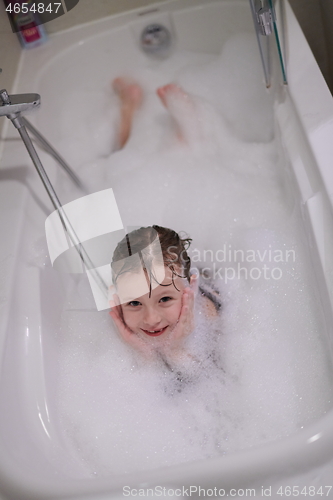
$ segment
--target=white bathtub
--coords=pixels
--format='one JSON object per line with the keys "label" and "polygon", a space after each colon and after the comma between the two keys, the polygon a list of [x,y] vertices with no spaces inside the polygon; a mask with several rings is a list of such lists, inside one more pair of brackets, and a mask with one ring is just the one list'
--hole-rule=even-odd
{"label": "white bathtub", "polygon": [[[258,497],[262,486],[300,484],[289,476],[300,474],[304,484],[311,485],[314,477],[322,477],[324,487],[332,484],[333,468],[328,465],[333,459],[333,410],[328,411],[315,421],[289,437],[222,457],[176,465],[166,468],[99,479],[88,479],[68,450],[59,430],[53,396],[58,378],[57,357],[58,349],[54,329],[62,306],[60,285],[52,269],[42,264],[44,256],[35,251],[36,260],[31,259],[31,242],[44,238],[44,222],[52,207],[34,170],[28,163],[24,147],[17,141],[7,140],[3,151],[0,190],[1,249],[0,338],[1,364],[0,397],[0,488],[2,497],[19,500],[74,497],[94,499],[121,496],[123,486],[128,485],[132,488],[163,486],[178,488],[198,485],[202,488],[244,489],[257,487]],[[142,26],[156,20],[171,26],[179,48],[215,54],[233,33],[254,31],[248,3],[244,0],[222,0],[207,4],[198,0],[180,0],[158,4],[154,13],[152,8],[128,13],[89,24],[53,36],[48,44],[38,49],[23,53],[15,89],[8,89],[11,93],[36,92],[42,95],[42,108],[31,119],[56,147],[58,139],[57,109],[74,91],[76,83],[71,67],[75,65],[80,69],[79,78],[87,78],[93,100],[93,86],[107,80],[111,66],[117,67],[116,74],[126,70],[130,60],[146,60],[135,44],[135,38]],[[276,61],[273,75],[277,120],[299,189],[299,200],[312,253],[329,335],[325,340],[332,357],[333,305],[333,169],[333,107],[332,98],[290,8],[286,4],[286,24],[288,88],[282,86]],[[55,165],[42,155],[52,181],[56,178]],[[327,476],[305,475],[321,465]],[[8,128],[8,139],[16,137],[16,131]],[[238,496],[245,496],[240,489]]]}

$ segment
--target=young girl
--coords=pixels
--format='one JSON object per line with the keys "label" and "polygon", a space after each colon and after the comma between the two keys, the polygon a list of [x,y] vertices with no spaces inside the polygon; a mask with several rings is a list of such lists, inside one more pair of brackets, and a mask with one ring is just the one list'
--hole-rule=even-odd
{"label": "young girl", "polygon": [[[123,340],[148,358],[161,358],[168,367],[176,362],[194,361],[193,356],[187,350],[187,338],[194,330],[194,305],[198,300],[207,317],[213,317],[217,315],[221,305],[219,294],[209,283],[199,284],[199,276],[190,273],[190,259],[187,253],[191,238],[182,238],[173,230],[155,225],[151,227],[141,228],[130,233],[119,243],[115,250],[112,263],[113,279],[117,293],[113,297],[111,315]],[[135,297],[135,291],[140,289],[140,270],[142,280],[146,281],[148,293]]]}
{"label": "young girl", "polygon": [[[203,309],[205,316],[216,317],[221,305],[218,293],[207,280],[199,284],[199,276],[190,273],[190,259],[186,253],[192,239],[188,238],[183,239],[173,230],[154,225],[134,231],[125,237],[118,245],[114,253],[112,265],[114,285],[117,291],[111,302],[111,315],[123,340],[146,357],[152,359],[161,358],[168,367],[175,363],[195,360],[193,354],[189,353],[187,338],[194,330],[194,304],[197,296],[196,306]],[[184,90],[174,84],[169,84],[157,89],[157,94],[163,104],[168,110],[174,122],[178,139],[185,144],[194,144],[203,138],[202,121],[195,102]],[[118,132],[118,147],[123,148],[129,139],[134,117],[143,100],[143,90],[136,81],[120,77],[114,80],[112,85],[120,100],[120,120]],[[157,236],[162,254],[162,260],[156,268],[153,261],[158,259],[156,248],[153,243]],[[147,288],[148,283],[149,292],[142,293],[132,291]],[[163,270],[158,277],[158,268]]]}

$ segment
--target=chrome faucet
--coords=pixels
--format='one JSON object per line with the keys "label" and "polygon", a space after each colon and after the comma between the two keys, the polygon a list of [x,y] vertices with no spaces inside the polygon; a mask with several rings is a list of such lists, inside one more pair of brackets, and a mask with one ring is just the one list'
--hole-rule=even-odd
{"label": "chrome faucet", "polygon": [[40,94],[21,94],[13,95],[9,96],[6,90],[4,89],[0,91],[0,98],[2,102],[2,105],[0,105],[0,116],[7,116],[12,122],[17,129],[18,129],[22,126],[21,121],[21,113],[28,111],[39,106],[40,106]]}
{"label": "chrome faucet", "polygon": [[[21,116],[21,113],[28,111],[40,105],[40,95],[36,94],[25,94],[9,95],[4,88],[0,92],[0,116],[6,116],[10,119],[20,135],[46,190],[54,207],[58,212],[61,222],[71,241],[75,247],[81,259],[87,268],[92,270],[92,275],[105,297],[108,298],[108,289],[107,285],[90,258],[74,230],[47,174],[43,166],[26,129],[26,125],[30,125],[25,118]],[[40,135],[37,131],[37,137]],[[41,136],[44,141],[47,140]],[[52,150],[53,148],[47,143]],[[33,131],[35,129],[31,126]]]}
{"label": "chrome faucet", "polygon": [[32,160],[43,183],[52,202],[53,206],[57,209],[62,206],[49,179],[40,160],[26,129],[21,114],[22,113],[37,107],[40,105],[40,96],[37,94],[25,94],[9,95],[5,89],[1,89],[0,92],[0,99],[3,103],[0,107],[0,116],[7,116],[7,118],[11,120],[16,129],[18,130]]}
{"label": "chrome faucet", "polygon": [[27,128],[29,131],[46,151],[48,153],[54,158],[67,173],[73,181],[81,190],[86,191],[86,190],[81,181],[65,161],[51,145],[26,118],[20,115],[23,113],[39,107],[41,102],[40,94],[26,94],[8,95],[7,91],[4,89],[0,91],[0,116],[7,116],[12,122],[17,129],[19,129],[23,126]]}

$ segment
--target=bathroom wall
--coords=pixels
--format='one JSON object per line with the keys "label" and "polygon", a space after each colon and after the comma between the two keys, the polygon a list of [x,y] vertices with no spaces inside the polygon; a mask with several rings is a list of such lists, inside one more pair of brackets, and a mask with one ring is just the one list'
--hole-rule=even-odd
{"label": "bathroom wall", "polygon": [[0,0],[0,68],[2,68],[2,73],[0,73],[0,88],[6,88],[10,91],[16,72],[21,50],[17,37],[12,31],[5,11],[5,7],[2,0]]}
{"label": "bathroom wall", "polygon": [[[10,92],[11,92],[18,65],[21,52],[21,48],[16,35],[11,31],[11,27],[8,20],[2,0],[0,0],[0,68],[3,70],[0,73],[0,89],[6,88]],[[0,139],[5,122],[6,118],[0,118]],[[1,149],[1,143],[0,145],[0,151]]]}
{"label": "bathroom wall", "polygon": [[327,49],[327,55],[329,64],[328,65],[328,71],[327,80],[333,95],[333,0],[320,0],[320,4],[321,8],[323,23],[325,30]]}

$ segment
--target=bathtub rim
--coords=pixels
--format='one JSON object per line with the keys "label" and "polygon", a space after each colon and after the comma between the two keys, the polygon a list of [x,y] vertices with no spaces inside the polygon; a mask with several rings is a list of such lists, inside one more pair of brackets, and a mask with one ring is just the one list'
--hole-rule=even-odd
{"label": "bathtub rim", "polygon": [[[285,34],[287,49],[287,60],[288,90],[313,154],[325,188],[333,212],[333,173],[329,159],[333,157],[333,144],[329,139],[333,133],[333,97],[320,70],[308,43],[302,31],[288,0],[283,0],[285,8]],[[325,138],[325,151],[324,146],[322,138]],[[308,57],[301,57],[304,53]],[[317,92],[312,92],[314,87]]]}
{"label": "bathtub rim", "polygon": [[[118,494],[126,484],[133,488],[152,488],[157,485],[167,486],[171,488],[194,485],[199,485],[204,488],[210,488],[215,486],[229,490],[233,488],[254,488],[269,478],[274,477],[274,481],[283,478],[308,471],[325,463],[332,457],[333,439],[332,425],[333,409],[324,416],[303,429],[292,435],[273,442],[263,444],[257,447],[232,453],[226,456],[204,459],[152,470],[146,470],[133,473],[117,475],[104,478],[84,478],[80,479],[64,478],[51,480],[33,479],[27,474],[17,471],[6,458],[5,469],[0,470],[0,477],[3,492],[17,493],[18,498],[42,500],[56,496],[60,498],[72,495],[105,494]],[[293,465],[286,475],[286,454]]]}
{"label": "bathtub rim", "polygon": [[[249,481],[254,469],[261,469],[260,476],[256,475],[256,480],[274,474],[286,475],[285,465],[286,447],[289,451],[288,456],[298,461],[290,474],[301,472],[326,461],[332,456],[333,440],[333,432],[332,425],[333,409],[317,421],[291,436],[253,448],[231,454],[226,457],[218,457],[203,461],[191,462],[153,471],[144,471],[114,478],[98,479],[98,488],[94,480],[69,481],[65,486],[59,485],[59,481],[55,479],[51,495],[50,490],[50,481],[35,481],[21,473],[25,484],[31,486],[31,493],[17,487],[18,478],[17,471],[13,469],[5,456],[6,470],[0,472],[4,485],[8,485],[8,489],[11,493],[15,490],[27,498],[44,498],[51,497],[55,494],[66,495],[72,494],[104,492],[117,491],[125,484],[139,485],[143,480],[152,484],[164,482],[171,487],[173,482],[192,482],[192,475],[196,478],[202,478],[202,485],[216,476],[225,485],[231,483],[230,487],[236,487],[237,483],[231,474],[236,474],[240,487],[243,483],[244,476]],[[304,95],[298,96],[297,91],[297,80],[293,78],[289,70],[289,91],[295,103],[305,129],[310,135],[313,131],[313,122],[304,120],[303,113],[309,113],[301,107],[305,104]],[[109,22],[109,18],[95,21],[52,35],[51,38],[59,37],[63,43],[62,35],[73,31],[78,32],[88,26],[95,28],[95,24]],[[313,142],[314,148],[317,153],[316,159],[320,157],[318,143]],[[175,4],[177,0],[162,2],[166,5]],[[20,70],[15,85],[19,86]],[[124,14],[130,17],[136,10]],[[220,467],[224,473],[226,477],[222,478]],[[300,461],[300,449],[304,450]],[[199,4],[203,5],[201,0],[195,0]],[[279,463],[278,468],[276,461],[277,455]],[[168,479],[172,474],[173,480]],[[243,475],[241,480],[237,477]],[[313,438],[318,435],[318,439]]]}

